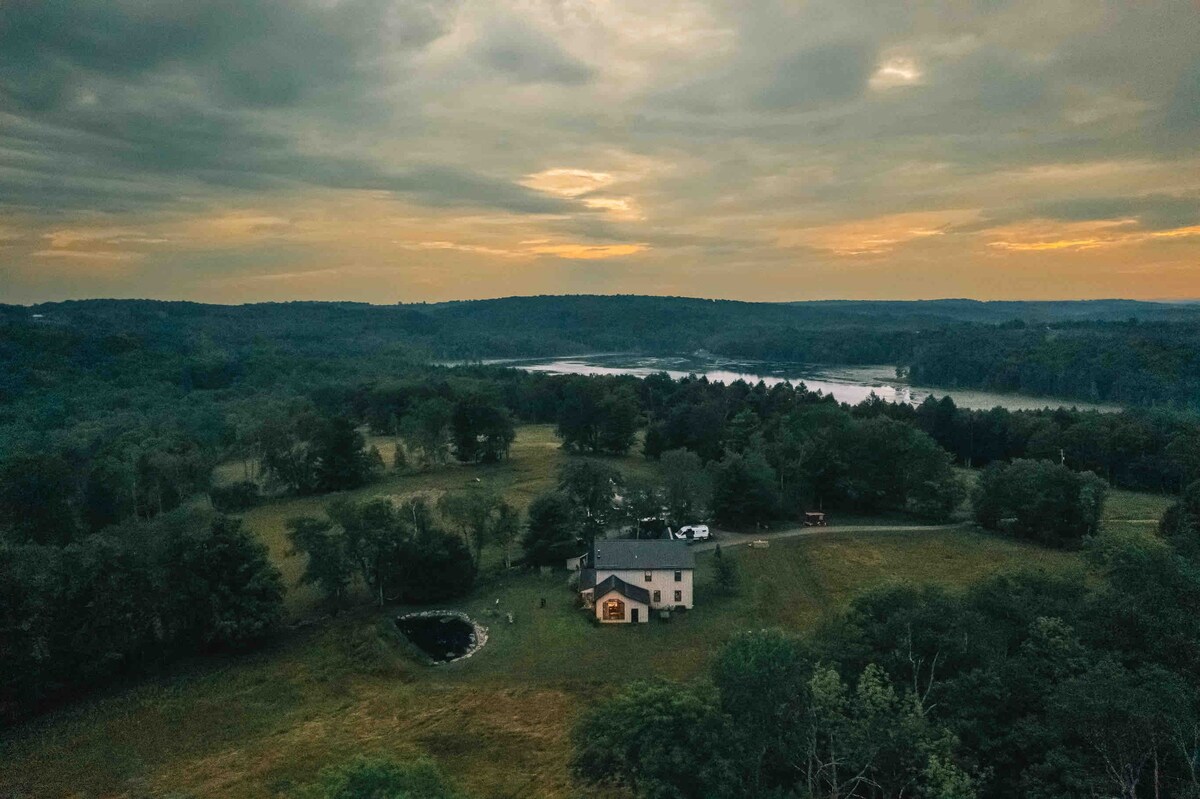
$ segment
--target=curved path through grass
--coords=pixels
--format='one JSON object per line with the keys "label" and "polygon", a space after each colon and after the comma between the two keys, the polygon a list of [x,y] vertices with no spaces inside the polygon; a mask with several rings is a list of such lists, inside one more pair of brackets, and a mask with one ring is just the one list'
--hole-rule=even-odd
{"label": "curved path through grass", "polygon": [[763,540],[770,542],[783,539],[829,534],[858,533],[903,533],[944,531],[970,527],[966,522],[935,525],[857,524],[852,525],[817,527],[796,526],[774,531],[748,533],[712,528],[713,539],[692,545],[695,552],[710,551],[721,545],[722,549],[748,545],[754,541]]}

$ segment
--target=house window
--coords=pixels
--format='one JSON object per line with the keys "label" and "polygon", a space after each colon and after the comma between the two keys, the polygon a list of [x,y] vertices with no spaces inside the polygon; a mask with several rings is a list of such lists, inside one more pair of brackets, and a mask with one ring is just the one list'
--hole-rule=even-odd
{"label": "house window", "polygon": [[653,593],[653,600],[652,598],[653,603],[657,604],[661,602],[661,591],[656,589]]}
{"label": "house window", "polygon": [[645,582],[652,582],[653,577],[653,573],[650,569],[644,572],[644,578]]}
{"label": "house window", "polygon": [[682,601],[682,592],[678,590],[674,592],[674,601],[678,603]]}
{"label": "house window", "polygon": [[682,571],[674,571],[674,582],[682,582]]}
{"label": "house window", "polygon": [[614,598],[605,601],[603,604],[603,619],[606,621],[623,621],[625,617],[625,607],[623,602],[618,599]]}

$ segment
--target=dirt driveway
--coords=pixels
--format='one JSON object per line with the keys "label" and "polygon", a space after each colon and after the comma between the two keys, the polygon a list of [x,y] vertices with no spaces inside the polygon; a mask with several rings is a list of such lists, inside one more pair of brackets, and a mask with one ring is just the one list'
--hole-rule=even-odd
{"label": "dirt driveway", "polygon": [[712,528],[713,540],[692,545],[693,551],[700,552],[713,550],[718,545],[725,548],[747,545],[752,541],[759,540],[773,541],[779,539],[821,535],[832,533],[874,533],[927,532],[953,529],[967,526],[963,523],[936,525],[892,525],[888,524],[870,525],[851,525],[820,527],[810,527],[798,526],[753,533],[743,533]]}

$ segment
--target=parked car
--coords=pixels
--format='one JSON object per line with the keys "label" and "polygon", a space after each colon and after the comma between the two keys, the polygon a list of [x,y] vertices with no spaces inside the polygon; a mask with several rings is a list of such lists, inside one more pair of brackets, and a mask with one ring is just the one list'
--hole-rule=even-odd
{"label": "parked car", "polygon": [[674,534],[674,538],[678,540],[695,541],[705,541],[710,539],[711,535],[709,526],[701,524],[681,526]]}
{"label": "parked car", "polygon": [[828,526],[828,521],[825,512],[805,512],[804,526],[808,527],[817,526]]}

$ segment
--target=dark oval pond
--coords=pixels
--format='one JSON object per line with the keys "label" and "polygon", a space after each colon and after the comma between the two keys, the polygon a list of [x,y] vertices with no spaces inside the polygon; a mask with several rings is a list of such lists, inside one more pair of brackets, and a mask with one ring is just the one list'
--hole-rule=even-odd
{"label": "dark oval pond", "polygon": [[397,618],[396,622],[399,629],[410,641],[433,660],[445,662],[457,659],[468,653],[475,645],[474,626],[466,620],[453,616],[409,616]]}

